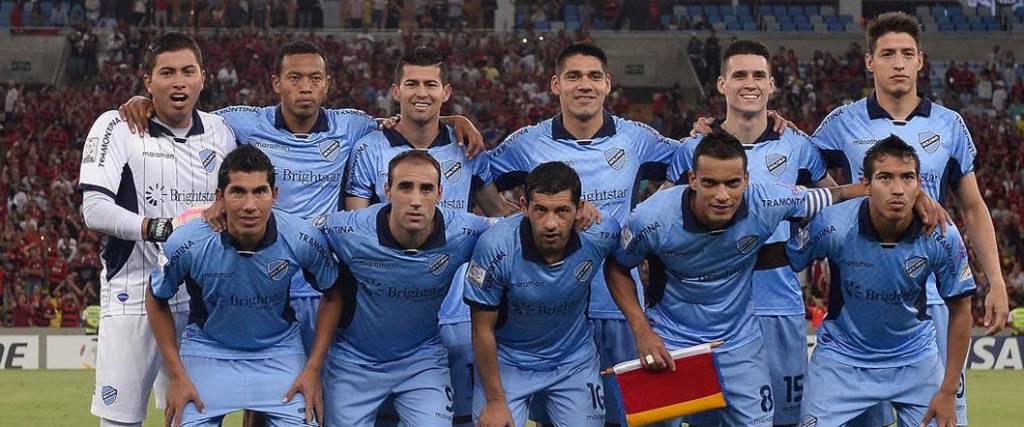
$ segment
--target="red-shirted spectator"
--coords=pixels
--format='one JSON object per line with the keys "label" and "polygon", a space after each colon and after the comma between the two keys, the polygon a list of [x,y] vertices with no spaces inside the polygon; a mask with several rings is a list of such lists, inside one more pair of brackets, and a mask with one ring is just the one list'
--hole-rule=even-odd
{"label": "red-shirted spectator", "polygon": [[28,297],[23,293],[18,296],[17,301],[14,307],[13,323],[12,326],[17,327],[27,327],[31,326],[32,311],[32,306],[29,302]]}
{"label": "red-shirted spectator", "polygon": [[80,322],[82,307],[77,297],[72,292],[66,292],[63,297],[60,306],[61,321],[60,324],[61,327],[77,327],[81,326]]}

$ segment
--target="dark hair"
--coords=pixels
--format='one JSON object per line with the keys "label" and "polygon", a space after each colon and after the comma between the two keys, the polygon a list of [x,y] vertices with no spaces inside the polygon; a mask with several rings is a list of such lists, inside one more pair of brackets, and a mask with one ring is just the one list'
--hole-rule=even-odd
{"label": "dark hair", "polygon": [[593,57],[599,59],[603,69],[607,68],[608,61],[607,56],[603,50],[595,45],[585,42],[573,42],[561,50],[556,59],[556,73],[560,73],[564,65],[565,60],[571,56],[580,55]]}
{"label": "dark hair", "polygon": [[298,40],[285,44],[278,50],[275,61],[275,75],[280,76],[283,70],[283,61],[286,56],[301,54],[313,54],[318,55],[323,59],[326,67],[326,57],[318,46],[310,42],[302,40]]}
{"label": "dark hair", "polygon": [[765,45],[759,42],[751,40],[737,40],[728,46],[724,52],[722,59],[721,68],[723,75],[726,69],[726,65],[730,57],[740,55],[755,55],[764,57],[768,65],[770,74],[771,63],[769,50]]}
{"label": "dark hair", "polygon": [[190,37],[182,32],[172,31],[160,35],[150,43],[145,52],[143,59],[142,67],[147,75],[151,75],[156,64],[156,57],[163,53],[172,52],[188,49],[194,54],[200,69],[203,69],[203,63],[201,51],[197,43]]}
{"label": "dark hair", "polygon": [[240,145],[226,155],[221,164],[218,174],[218,189],[224,190],[230,182],[229,174],[232,172],[265,172],[267,177],[267,182],[273,188],[275,184],[275,171],[271,161],[268,156],[259,149],[251,145]]}
{"label": "dark hair", "polygon": [[408,162],[417,163],[425,163],[431,165],[437,173],[438,179],[437,185],[440,187],[441,183],[441,171],[440,166],[437,160],[425,150],[412,149],[401,153],[391,159],[388,165],[387,185],[389,188],[392,184],[393,171],[399,164]]}
{"label": "dark hair", "polygon": [[866,34],[868,50],[870,54],[874,53],[877,41],[879,38],[888,33],[905,33],[910,35],[914,40],[916,45],[920,47],[920,28],[915,18],[903,12],[896,11],[884,13],[876,17],[869,22],[866,27]]}
{"label": "dark hair", "polygon": [[863,162],[863,176],[870,182],[874,172],[876,162],[887,156],[891,156],[906,160],[913,160],[916,174],[920,172],[920,161],[915,149],[906,143],[896,135],[890,135],[890,136],[877,142],[876,144],[867,150]]}
{"label": "dark hair", "polygon": [[579,205],[581,197],[581,181],[575,170],[561,161],[553,161],[541,164],[532,170],[527,176],[525,186],[525,197],[528,202],[532,201],[533,194],[537,193],[551,195],[570,190],[572,204]]}
{"label": "dark hair", "polygon": [[405,65],[420,66],[435,66],[440,68],[440,79],[442,84],[449,84],[448,71],[444,56],[437,50],[428,46],[418,46],[404,51],[400,59],[395,68],[393,76],[393,83],[400,84],[403,77]]}
{"label": "dark hair", "polygon": [[693,154],[693,169],[696,173],[700,164],[700,157],[706,156],[721,160],[728,160],[741,157],[744,170],[746,170],[748,161],[746,153],[744,148],[737,138],[723,130],[717,129],[703,138],[697,146]]}

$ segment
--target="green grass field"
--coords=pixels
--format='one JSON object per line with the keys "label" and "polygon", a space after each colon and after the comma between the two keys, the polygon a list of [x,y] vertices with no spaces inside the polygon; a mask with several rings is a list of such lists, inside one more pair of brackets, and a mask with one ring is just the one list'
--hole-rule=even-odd
{"label": "green grass field", "polygon": [[[93,371],[80,370],[68,371],[30,371],[4,370],[0,373],[0,383],[2,390],[0,397],[0,426],[96,426],[96,419],[89,414],[90,395],[94,379]],[[1021,402],[1019,397],[1024,383],[1024,371],[1001,370],[997,371],[968,371],[969,416],[972,427],[1010,427],[1024,424],[1020,418]],[[145,427],[162,426],[163,416],[151,403],[149,415],[145,423]],[[236,414],[227,419],[224,425],[232,427],[241,425],[241,417]]]}

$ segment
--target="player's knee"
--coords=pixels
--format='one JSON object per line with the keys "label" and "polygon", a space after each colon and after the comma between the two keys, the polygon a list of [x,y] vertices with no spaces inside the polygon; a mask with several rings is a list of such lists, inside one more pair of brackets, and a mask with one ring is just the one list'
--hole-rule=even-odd
{"label": "player's knee", "polygon": [[99,422],[100,427],[141,427],[143,422],[124,423],[104,418],[100,418],[100,424]]}

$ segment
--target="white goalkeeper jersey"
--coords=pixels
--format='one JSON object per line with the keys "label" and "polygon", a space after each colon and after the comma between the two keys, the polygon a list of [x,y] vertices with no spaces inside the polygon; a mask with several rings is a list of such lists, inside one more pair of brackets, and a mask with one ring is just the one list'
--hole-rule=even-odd
{"label": "white goalkeeper jersey", "polygon": [[[108,111],[99,117],[91,128],[83,148],[79,189],[83,192],[99,192],[113,198],[117,206],[142,217],[155,218],[174,218],[193,206],[209,204],[214,201],[219,166],[224,156],[236,146],[235,135],[220,116],[197,111],[192,112],[192,126],[184,137],[176,137],[172,131],[151,119],[147,134],[134,135],[116,111]],[[126,240],[109,235],[102,251],[101,291],[100,295],[102,315],[145,315],[144,301],[145,288],[160,253],[160,243]],[[168,301],[173,311],[187,311],[189,298],[184,288]]]}

